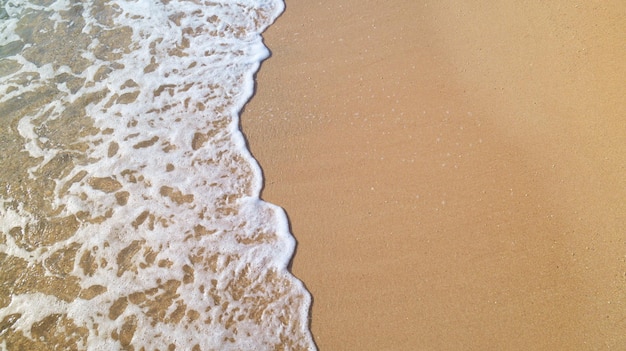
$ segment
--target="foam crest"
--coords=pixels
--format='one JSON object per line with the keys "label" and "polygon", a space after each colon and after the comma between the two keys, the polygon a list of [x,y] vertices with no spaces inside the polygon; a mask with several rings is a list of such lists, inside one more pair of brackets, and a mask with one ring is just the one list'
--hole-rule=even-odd
{"label": "foam crest", "polygon": [[275,0],[209,1],[79,1],[64,0],[10,1],[5,2],[0,36],[0,136],[4,169],[0,178],[0,267],[4,273],[0,296],[0,345],[6,349],[34,350],[55,347],[66,349],[314,350],[307,321],[310,298],[303,285],[286,270],[295,245],[282,209],[259,200],[262,173],[249,153],[238,127],[238,113],[253,92],[253,75],[268,53],[259,34],[283,11],[283,3]]}

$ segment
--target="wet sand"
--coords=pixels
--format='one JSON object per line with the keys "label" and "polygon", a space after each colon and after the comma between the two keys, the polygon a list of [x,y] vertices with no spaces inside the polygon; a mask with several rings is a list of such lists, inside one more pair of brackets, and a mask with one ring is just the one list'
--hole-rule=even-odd
{"label": "wet sand", "polygon": [[262,65],[257,81],[257,92],[242,114],[242,126],[252,152],[263,168],[265,179],[263,198],[286,209],[298,246],[291,268],[313,294],[312,331],[319,350],[578,350],[626,349],[626,111],[624,78],[626,74],[626,3],[619,1],[596,3],[549,2],[425,1],[328,0],[320,3],[288,0],[286,13],[263,35],[274,55]]}

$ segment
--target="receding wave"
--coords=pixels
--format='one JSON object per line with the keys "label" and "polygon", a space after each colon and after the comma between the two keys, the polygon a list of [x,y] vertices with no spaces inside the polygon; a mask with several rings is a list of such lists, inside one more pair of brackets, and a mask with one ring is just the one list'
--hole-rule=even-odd
{"label": "receding wave", "polygon": [[259,200],[261,173],[247,150],[238,126],[238,113],[253,92],[253,75],[268,53],[259,34],[283,11],[281,0],[196,1],[192,0],[131,1],[1,0],[0,19],[0,347],[10,350],[117,350],[314,350],[307,322],[310,299],[308,293],[286,268],[295,247],[282,209]]}

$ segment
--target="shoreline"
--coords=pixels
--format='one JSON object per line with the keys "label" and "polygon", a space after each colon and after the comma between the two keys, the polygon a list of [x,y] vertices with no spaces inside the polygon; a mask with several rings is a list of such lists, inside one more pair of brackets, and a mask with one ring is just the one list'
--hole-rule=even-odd
{"label": "shoreline", "polygon": [[622,232],[626,219],[624,168],[626,161],[626,128],[621,120],[626,111],[620,99],[626,92],[620,80],[626,73],[619,15],[626,5],[612,2],[603,8],[568,3],[500,4],[496,7],[461,1],[430,2],[398,0],[392,5],[372,1],[332,0],[323,4],[287,3],[286,10],[263,35],[272,55],[258,71],[256,92],[241,116],[242,131],[265,176],[262,198],[285,209],[298,244],[291,269],[313,295],[311,331],[320,350],[492,349],[588,349],[624,346],[626,249]]}

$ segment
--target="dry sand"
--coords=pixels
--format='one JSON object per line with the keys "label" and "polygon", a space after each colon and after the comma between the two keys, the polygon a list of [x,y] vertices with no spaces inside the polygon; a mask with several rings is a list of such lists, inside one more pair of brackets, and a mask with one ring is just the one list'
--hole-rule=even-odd
{"label": "dry sand", "polygon": [[274,55],[263,64],[257,78],[257,91],[242,116],[242,127],[266,177],[263,198],[286,209],[299,246],[293,261],[293,273],[303,281],[314,297],[311,328],[319,350],[626,350],[626,32],[625,1],[511,1],[329,0],[321,2],[288,0],[286,13],[263,35]]}

